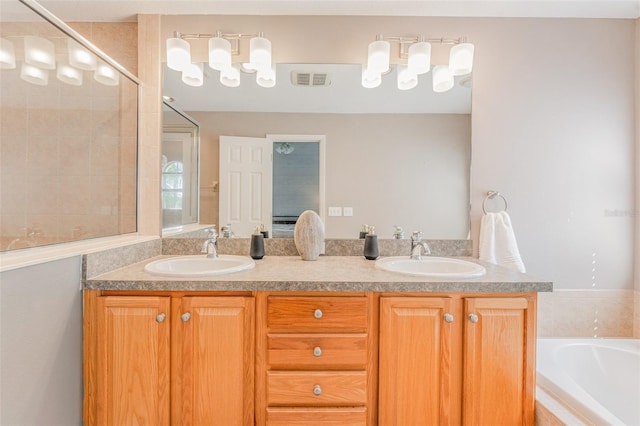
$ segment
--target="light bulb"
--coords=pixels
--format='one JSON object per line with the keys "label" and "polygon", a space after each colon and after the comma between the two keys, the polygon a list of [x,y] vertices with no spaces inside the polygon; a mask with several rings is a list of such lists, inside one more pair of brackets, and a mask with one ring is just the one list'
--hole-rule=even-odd
{"label": "light bulb", "polygon": [[274,87],[276,83],[276,70],[274,66],[267,70],[258,70],[257,72],[256,81],[258,85],[262,87],[269,88]]}
{"label": "light bulb", "polygon": [[440,65],[433,68],[433,88],[434,92],[439,93],[445,92],[449,90],[453,87],[454,83],[454,78],[447,66]]}
{"label": "light bulb", "polygon": [[48,84],[48,70],[44,70],[42,69],[26,63],[23,63],[21,67],[20,76],[23,80],[36,85],[44,86]]}
{"label": "light bulb", "polygon": [[97,67],[97,61],[96,56],[89,51],[73,39],[69,38],[67,42],[68,56],[68,64],[76,68],[83,70],[95,70]]}
{"label": "light bulb", "polygon": [[367,68],[363,66],[362,73],[362,78],[361,82],[363,87],[368,88],[375,88],[381,85],[382,77],[380,73],[372,71]]}
{"label": "light bulb", "polygon": [[450,51],[449,68],[453,76],[467,75],[466,74],[472,73],[474,50],[474,45],[470,43],[461,43],[452,47]]}
{"label": "light bulb", "polygon": [[408,67],[410,71],[416,75],[421,75],[426,73],[430,70],[431,50],[431,44],[427,42],[418,42],[411,45],[408,50]]}
{"label": "light bulb", "polygon": [[417,75],[410,71],[407,65],[401,65],[398,65],[397,74],[397,86],[399,90],[408,90],[412,89],[416,87],[418,83],[418,79]]}
{"label": "light bulb", "polygon": [[203,70],[203,63],[192,63],[189,67],[185,68],[182,72],[182,80],[185,84],[196,87],[203,85],[203,77],[204,79]]}
{"label": "light bulb", "polygon": [[373,72],[380,73],[384,73],[389,70],[390,56],[390,46],[389,42],[382,40],[377,40],[377,41],[370,43],[368,47],[368,56],[367,69]]}
{"label": "light bulb", "polygon": [[220,83],[227,87],[238,87],[240,84],[240,73],[239,69],[233,66],[229,66],[231,67],[226,68],[220,72]]}
{"label": "light bulb", "polygon": [[97,64],[97,68],[94,72],[94,79],[98,82],[104,85],[111,86],[117,86],[119,83],[119,74],[111,66],[101,61]]}
{"label": "light bulb", "polygon": [[66,62],[59,62],[56,72],[56,75],[59,80],[70,85],[77,86],[81,86],[83,82],[83,75],[82,71],[76,68],[71,66]]}
{"label": "light bulb", "polygon": [[231,55],[231,43],[227,40],[221,37],[213,37],[208,41],[209,51],[209,65],[212,69],[220,71],[225,68],[231,66],[232,62]]}
{"label": "light bulb", "polygon": [[271,43],[268,39],[261,37],[255,37],[250,40],[250,68],[254,70],[263,70],[265,71],[271,68]]}
{"label": "light bulb", "polygon": [[16,67],[15,58],[15,52],[13,43],[9,40],[4,38],[0,38],[0,69],[13,69]]}
{"label": "light bulb", "polygon": [[24,36],[24,59],[27,64],[46,70],[55,69],[55,51],[54,44],[45,38],[33,36]]}
{"label": "light bulb", "polygon": [[178,71],[182,71],[191,64],[190,46],[188,42],[180,38],[170,38],[166,40],[167,58],[167,66],[172,69]]}

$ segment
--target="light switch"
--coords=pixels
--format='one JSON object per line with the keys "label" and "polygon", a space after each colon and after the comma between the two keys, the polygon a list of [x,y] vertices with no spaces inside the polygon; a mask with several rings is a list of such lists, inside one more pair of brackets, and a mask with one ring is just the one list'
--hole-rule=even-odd
{"label": "light switch", "polygon": [[328,211],[329,216],[342,216],[342,208],[340,207],[330,207],[329,206]]}
{"label": "light switch", "polygon": [[343,207],[343,212],[344,216],[353,216],[353,207]]}

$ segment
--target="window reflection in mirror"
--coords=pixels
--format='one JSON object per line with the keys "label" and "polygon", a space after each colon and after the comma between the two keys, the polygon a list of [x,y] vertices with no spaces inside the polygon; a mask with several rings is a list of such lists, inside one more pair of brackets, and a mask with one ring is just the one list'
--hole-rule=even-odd
{"label": "window reflection in mirror", "polygon": [[163,124],[161,178],[162,198],[162,222],[163,230],[177,229],[184,225],[198,223],[199,175],[199,124],[186,114],[171,106],[167,102],[163,102]]}

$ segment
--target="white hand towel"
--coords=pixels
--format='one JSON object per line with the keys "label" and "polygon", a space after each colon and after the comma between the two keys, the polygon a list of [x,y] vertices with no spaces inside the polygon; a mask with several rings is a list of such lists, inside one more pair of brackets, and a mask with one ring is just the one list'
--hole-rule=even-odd
{"label": "white hand towel", "polygon": [[506,211],[494,213],[487,213],[482,217],[480,230],[479,243],[479,259],[491,263],[506,267],[523,273],[526,271],[520,255],[510,218]]}

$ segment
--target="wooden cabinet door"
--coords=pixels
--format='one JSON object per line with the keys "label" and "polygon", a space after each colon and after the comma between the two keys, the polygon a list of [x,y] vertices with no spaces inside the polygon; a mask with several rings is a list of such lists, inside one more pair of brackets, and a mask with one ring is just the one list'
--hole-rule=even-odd
{"label": "wooden cabinet door", "polygon": [[534,397],[535,331],[535,298],[515,297],[513,298],[471,298],[465,300],[464,342],[463,399],[463,424],[468,425],[526,425],[533,424]]}
{"label": "wooden cabinet door", "polygon": [[459,340],[456,336],[455,321],[459,321],[460,304],[447,298],[403,297],[381,297],[380,302],[379,398],[379,425],[435,425],[460,424],[460,406],[456,404],[460,394],[458,369],[453,365],[459,358],[455,353],[460,353]]}
{"label": "wooden cabinet door", "polygon": [[183,297],[180,317],[182,346],[181,359],[180,388],[182,395],[180,422],[185,425],[254,425],[254,299],[248,297]]}
{"label": "wooden cabinet door", "polygon": [[132,424],[169,425],[170,402],[169,398],[170,350],[170,297],[161,297],[108,296],[97,298],[97,347],[98,351],[97,362],[97,417],[99,425],[125,425]]}

